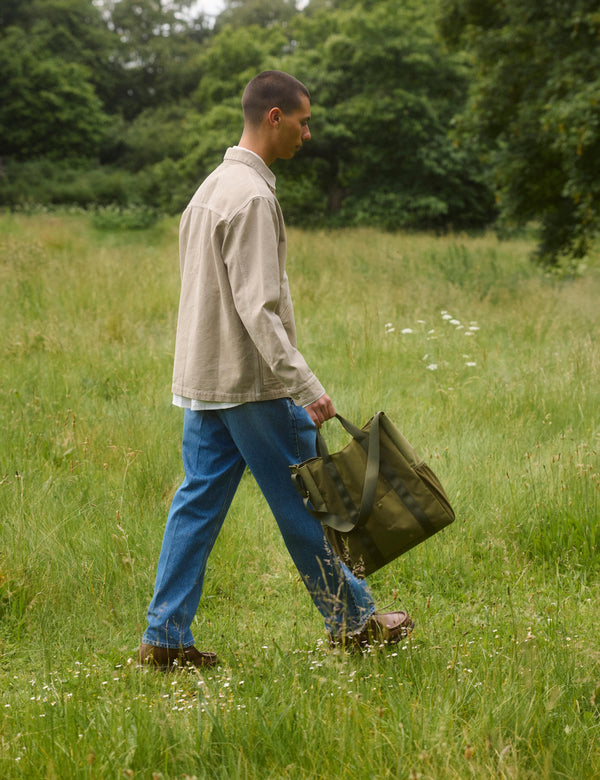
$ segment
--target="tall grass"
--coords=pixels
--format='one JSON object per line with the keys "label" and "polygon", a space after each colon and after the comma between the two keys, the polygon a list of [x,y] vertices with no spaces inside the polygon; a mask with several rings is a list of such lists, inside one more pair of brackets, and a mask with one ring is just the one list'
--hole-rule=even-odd
{"label": "tall grass", "polygon": [[[210,562],[204,597],[194,628],[198,647],[218,650],[222,665],[206,674],[159,675],[140,671],[134,664],[170,499],[180,479],[180,414],[170,405],[170,376],[179,280],[176,221],[164,221],[143,232],[108,232],[81,216],[4,216],[0,217],[0,356],[2,445],[0,451],[0,682],[1,686],[0,775],[4,778],[465,778],[591,778],[600,776],[600,670],[598,640],[600,478],[599,474],[600,266],[595,256],[582,277],[561,280],[543,275],[529,263],[529,241],[460,236],[388,235],[369,230],[328,233],[289,232],[289,271],[302,350],[344,415],[360,423],[382,407],[432,465],[447,488],[458,514],[454,525],[370,578],[379,605],[394,603],[409,610],[418,624],[411,639],[389,651],[355,656],[329,650],[318,618],[284,550],[265,502],[250,477],[245,477]],[[333,421],[324,432],[333,447],[344,442],[345,435]]]}

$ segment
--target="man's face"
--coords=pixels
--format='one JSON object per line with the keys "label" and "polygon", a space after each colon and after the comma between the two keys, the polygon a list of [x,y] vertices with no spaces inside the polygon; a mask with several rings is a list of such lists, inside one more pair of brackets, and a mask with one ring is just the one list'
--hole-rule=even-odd
{"label": "man's face", "polygon": [[291,159],[301,147],[304,142],[310,139],[311,135],[308,125],[310,118],[310,99],[304,95],[301,95],[300,104],[299,108],[289,114],[280,114],[280,122],[277,143],[277,157],[283,159]]}

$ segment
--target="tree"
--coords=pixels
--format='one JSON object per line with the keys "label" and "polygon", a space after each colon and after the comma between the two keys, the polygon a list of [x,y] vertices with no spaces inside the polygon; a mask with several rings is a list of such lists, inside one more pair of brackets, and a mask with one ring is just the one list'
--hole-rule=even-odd
{"label": "tree", "polygon": [[[302,153],[312,161],[312,181],[327,194],[327,211],[340,224],[375,224],[392,229],[405,227],[434,228],[482,226],[493,218],[493,201],[483,181],[477,159],[466,149],[456,149],[448,135],[454,112],[464,104],[468,73],[459,57],[447,55],[437,41],[428,4],[418,0],[404,2],[400,8],[393,0],[347,2],[338,10],[313,8],[309,14],[297,18],[291,30],[296,44],[288,65],[313,91],[313,138]],[[283,180],[297,170],[294,164],[282,172]],[[321,208],[320,197],[311,200]]]}
{"label": "tree", "polygon": [[23,31],[13,26],[0,41],[0,126],[2,141],[1,155],[23,160],[46,156],[55,159],[96,158],[105,131],[107,119],[100,102],[88,80],[89,74],[84,66],[47,56],[41,56],[35,42]]}
{"label": "tree", "polygon": [[118,43],[116,36],[108,29],[100,11],[90,0],[25,0],[20,8],[19,16],[13,18],[13,25],[27,32],[28,48],[35,48],[38,57],[58,60],[85,66],[87,74],[86,80],[91,84],[106,107],[112,104],[112,95],[119,77],[115,54],[115,48]]}
{"label": "tree", "polygon": [[5,29],[11,26],[18,25],[28,18],[31,12],[32,0],[4,0],[0,6],[0,29]]}
{"label": "tree", "polygon": [[237,27],[246,27],[256,25],[264,28],[289,21],[297,13],[296,0],[226,0],[225,9],[218,15],[215,26],[215,30],[222,30],[227,24]]}
{"label": "tree", "polygon": [[182,13],[181,9],[190,3],[168,3],[156,0],[107,0],[104,5],[108,26],[114,37],[114,47],[113,58],[119,70],[117,89],[113,87],[110,102],[113,112],[122,114],[127,119],[132,119],[147,108],[176,102],[187,97],[195,88],[201,75],[195,64],[195,58],[201,49],[201,42],[208,29],[199,20]]}
{"label": "tree", "polygon": [[503,0],[442,0],[439,29],[450,44],[469,48],[476,68],[469,102],[460,122],[461,138],[468,143],[477,143],[494,177],[494,183],[503,222],[520,225],[535,219],[541,226],[538,256],[546,264],[556,264],[564,257],[582,258],[600,228],[600,19],[597,0]]}

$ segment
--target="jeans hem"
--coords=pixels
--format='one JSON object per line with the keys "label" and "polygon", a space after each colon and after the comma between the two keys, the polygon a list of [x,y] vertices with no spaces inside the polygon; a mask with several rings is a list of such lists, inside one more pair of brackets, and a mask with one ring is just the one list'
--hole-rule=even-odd
{"label": "jeans hem", "polygon": [[344,637],[350,637],[360,633],[366,626],[369,621],[376,612],[376,608],[374,605],[372,609],[367,615],[360,627],[348,629],[348,623],[337,624],[334,628],[326,623],[330,636],[335,639],[340,639]]}
{"label": "jeans hem", "polygon": [[157,647],[167,649],[177,650],[182,649],[184,650],[194,646],[194,642],[189,642],[185,644],[181,643],[177,644],[167,644],[163,642],[158,641],[154,641],[143,635],[142,640],[142,644],[146,644],[153,647]]}

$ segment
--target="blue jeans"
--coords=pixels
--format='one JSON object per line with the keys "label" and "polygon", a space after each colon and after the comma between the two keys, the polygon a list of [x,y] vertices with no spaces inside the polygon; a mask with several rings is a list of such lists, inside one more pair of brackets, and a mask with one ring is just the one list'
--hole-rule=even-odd
{"label": "blue jeans", "polygon": [[190,627],[199,605],[207,562],[247,464],[275,516],[287,548],[315,605],[325,620],[326,628],[335,636],[359,631],[376,609],[367,582],[354,576],[332,551],[324,536],[320,523],[306,509],[291,480],[289,466],[315,455],[315,427],[307,412],[287,398],[270,401],[249,403],[223,410],[197,411],[185,410],[182,447],[185,477],[173,499],[165,530],[157,571],[154,594],[148,610],[148,625],[142,641],[155,646],[186,647],[194,643]]}

